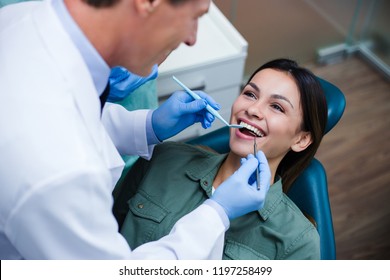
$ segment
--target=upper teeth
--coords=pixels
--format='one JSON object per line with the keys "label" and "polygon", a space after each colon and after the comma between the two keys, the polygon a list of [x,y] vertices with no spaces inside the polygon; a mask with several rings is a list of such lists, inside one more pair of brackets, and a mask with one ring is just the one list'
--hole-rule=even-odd
{"label": "upper teeth", "polygon": [[242,126],[256,134],[259,137],[263,137],[264,135],[260,130],[255,127],[248,124],[242,121],[240,123],[241,127]]}

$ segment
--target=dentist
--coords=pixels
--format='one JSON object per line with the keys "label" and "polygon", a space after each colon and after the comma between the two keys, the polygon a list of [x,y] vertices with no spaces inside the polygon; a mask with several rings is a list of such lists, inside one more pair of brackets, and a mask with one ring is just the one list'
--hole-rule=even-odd
{"label": "dentist", "polygon": [[155,145],[197,122],[208,128],[214,119],[205,109],[206,102],[217,109],[218,105],[203,92],[202,99],[195,101],[184,92],[177,92],[155,111],[141,110],[130,112],[118,105],[103,102],[111,67],[120,65],[140,76],[148,76],[154,65],[162,62],[180,43],[195,45],[198,19],[209,10],[210,0],[49,0],[14,4],[0,9],[0,142],[0,259],[221,259],[224,234],[229,226],[229,220],[261,208],[271,180],[267,162],[261,161],[262,186],[260,191],[247,182],[260,163],[256,157],[248,157],[234,174],[220,186],[215,194],[196,209],[178,221],[169,235],[131,251],[124,238],[118,233],[118,226],[112,213],[112,191],[122,172],[123,164],[120,154],[135,154],[149,159]]}

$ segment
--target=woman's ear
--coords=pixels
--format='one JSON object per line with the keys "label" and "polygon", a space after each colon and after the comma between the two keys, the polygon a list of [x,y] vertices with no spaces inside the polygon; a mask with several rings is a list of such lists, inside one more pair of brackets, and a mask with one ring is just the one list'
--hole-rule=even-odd
{"label": "woman's ear", "polygon": [[291,149],[295,152],[300,152],[306,149],[312,142],[312,137],[310,132],[303,132],[305,131],[299,133],[301,134],[299,135],[297,140],[291,147]]}

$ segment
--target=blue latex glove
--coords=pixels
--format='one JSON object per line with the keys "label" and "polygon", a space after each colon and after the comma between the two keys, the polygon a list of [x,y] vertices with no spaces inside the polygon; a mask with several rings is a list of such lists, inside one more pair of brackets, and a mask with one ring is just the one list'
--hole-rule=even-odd
{"label": "blue latex glove", "polygon": [[110,92],[107,101],[112,102],[117,102],[122,100],[130,94],[136,89],[145,83],[149,81],[157,78],[158,74],[158,66],[154,65],[150,74],[146,77],[142,77],[137,75],[130,72],[125,68],[120,66],[115,67],[111,69],[109,80],[110,86]]}
{"label": "blue latex glove", "polygon": [[214,116],[205,109],[206,105],[208,104],[218,111],[220,107],[210,96],[200,91],[195,92],[203,99],[195,100],[187,93],[183,91],[177,91],[157,109],[153,111],[152,122],[153,130],[160,141],[162,141],[173,136],[197,122],[200,122],[204,128],[210,127],[215,118]]}
{"label": "blue latex glove", "polygon": [[[250,212],[260,210],[264,205],[266,196],[270,186],[271,178],[271,172],[266,157],[262,151],[258,151],[256,158],[251,154],[245,159],[241,160],[241,166],[237,171],[218,187],[212,196],[211,199],[215,201],[223,207],[227,214],[230,220],[246,214]],[[258,165],[260,170],[260,190],[257,190],[257,185],[253,175]]]}

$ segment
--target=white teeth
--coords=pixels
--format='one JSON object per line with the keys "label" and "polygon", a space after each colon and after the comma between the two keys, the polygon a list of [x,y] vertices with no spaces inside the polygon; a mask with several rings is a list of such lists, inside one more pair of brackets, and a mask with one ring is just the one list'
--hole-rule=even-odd
{"label": "white teeth", "polygon": [[242,121],[240,123],[241,127],[242,126],[256,134],[258,137],[262,137],[264,136],[260,131],[260,130],[255,127],[248,124]]}

